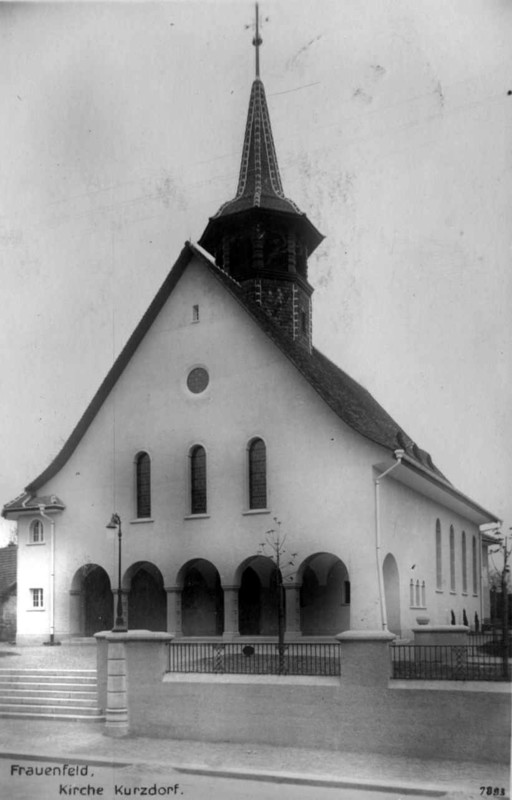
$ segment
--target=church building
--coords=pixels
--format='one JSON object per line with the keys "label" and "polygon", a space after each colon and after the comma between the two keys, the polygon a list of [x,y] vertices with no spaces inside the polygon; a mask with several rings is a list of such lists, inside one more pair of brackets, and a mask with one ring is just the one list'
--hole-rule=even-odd
{"label": "church building", "polygon": [[21,495],[4,506],[3,515],[18,522],[17,636],[20,643],[91,636],[114,625],[117,588],[127,628],[169,631],[177,637],[275,637],[278,625],[278,592],[284,592],[285,639],[334,635],[348,629],[386,630],[406,638],[421,617],[433,624],[466,623],[473,626],[488,617],[486,537],[479,529],[497,518],[452,486],[431,459],[365,389],[313,346],[312,286],[308,276],[308,259],[324,238],[307,216],[284,194],[258,62],[260,39],[256,32],[256,75],[251,91],[236,195],[213,215],[197,244],[186,243],[164,282],[58,455]]}

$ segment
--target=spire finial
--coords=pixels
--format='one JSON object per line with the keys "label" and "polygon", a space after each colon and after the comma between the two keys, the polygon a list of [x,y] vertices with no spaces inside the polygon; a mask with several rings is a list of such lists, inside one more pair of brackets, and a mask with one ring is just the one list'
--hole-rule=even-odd
{"label": "spire finial", "polygon": [[262,43],[262,40],[259,34],[259,15],[258,2],[255,5],[255,36],[253,39],[252,43],[255,47],[255,60],[256,78],[260,78],[259,59],[259,48]]}

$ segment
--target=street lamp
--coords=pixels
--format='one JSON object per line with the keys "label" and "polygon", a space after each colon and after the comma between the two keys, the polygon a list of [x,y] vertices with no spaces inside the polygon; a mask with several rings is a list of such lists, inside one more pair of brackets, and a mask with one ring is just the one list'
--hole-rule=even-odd
{"label": "street lamp", "polygon": [[118,529],[118,572],[117,595],[117,603],[115,624],[112,630],[114,632],[123,632],[128,631],[124,621],[121,588],[121,550],[122,540],[121,519],[117,513],[113,513],[110,521],[106,527],[108,529]]}

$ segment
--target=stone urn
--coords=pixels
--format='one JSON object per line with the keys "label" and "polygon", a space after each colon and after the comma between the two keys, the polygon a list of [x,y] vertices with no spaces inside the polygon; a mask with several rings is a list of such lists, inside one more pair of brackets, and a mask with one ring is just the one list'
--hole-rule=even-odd
{"label": "stone urn", "polygon": [[428,625],[430,621],[430,618],[426,616],[419,616],[415,618],[418,625]]}

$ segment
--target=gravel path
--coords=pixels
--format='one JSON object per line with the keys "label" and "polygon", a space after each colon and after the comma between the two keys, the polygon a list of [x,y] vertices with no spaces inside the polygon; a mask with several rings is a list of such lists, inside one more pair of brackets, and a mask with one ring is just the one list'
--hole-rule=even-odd
{"label": "gravel path", "polygon": [[31,646],[15,646],[0,642],[0,669],[29,669],[33,668],[44,669],[96,669],[96,645],[94,641],[89,644],[76,644],[66,643],[59,646],[47,646],[43,645]]}

